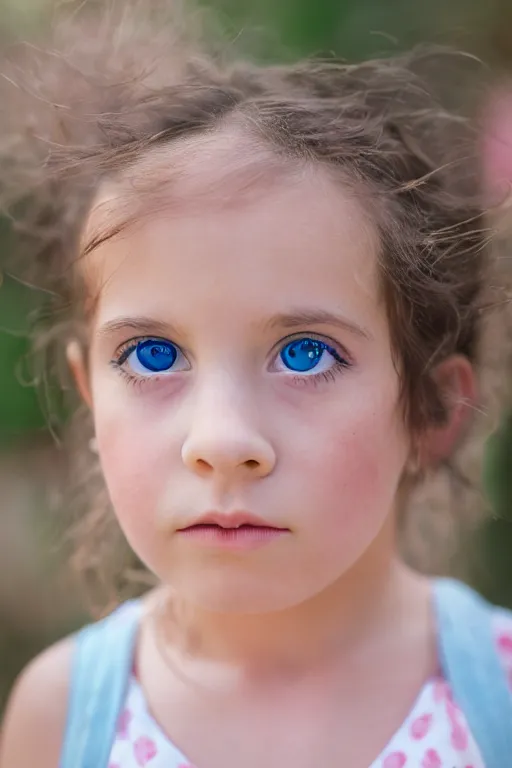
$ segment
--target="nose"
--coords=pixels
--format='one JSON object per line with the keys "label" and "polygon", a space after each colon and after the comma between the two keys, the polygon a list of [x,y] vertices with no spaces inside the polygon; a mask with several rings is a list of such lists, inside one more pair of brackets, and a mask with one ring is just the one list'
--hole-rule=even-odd
{"label": "nose", "polygon": [[221,405],[216,397],[216,403],[211,403],[208,409],[202,408],[196,413],[181,452],[183,462],[188,469],[202,476],[215,476],[224,480],[262,478],[270,474],[274,469],[276,462],[276,454],[270,442],[260,432],[253,423],[231,404],[225,403],[226,397]]}

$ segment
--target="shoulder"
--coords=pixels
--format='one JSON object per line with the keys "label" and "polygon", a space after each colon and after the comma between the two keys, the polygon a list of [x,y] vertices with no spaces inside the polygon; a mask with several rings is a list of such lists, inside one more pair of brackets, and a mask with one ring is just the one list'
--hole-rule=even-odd
{"label": "shoulder", "polygon": [[0,768],[32,768],[36,765],[40,768],[57,768],[65,726],[74,642],[73,638],[69,637],[50,647],[31,662],[20,675],[15,685],[9,701],[2,729],[0,748]]}
{"label": "shoulder", "polygon": [[[52,646],[32,661],[20,675],[11,695],[2,729],[0,745],[0,768],[57,768],[66,727],[69,695],[71,688],[72,665],[77,636],[71,636]],[[102,656],[101,652],[106,638],[112,638],[116,643],[126,638],[130,643],[125,646],[131,654],[131,641],[138,626],[141,612],[144,601],[128,601],[103,620],[87,626],[78,636],[82,638],[80,654],[80,665],[86,673],[97,667],[99,657],[106,664],[109,660],[112,648]]]}

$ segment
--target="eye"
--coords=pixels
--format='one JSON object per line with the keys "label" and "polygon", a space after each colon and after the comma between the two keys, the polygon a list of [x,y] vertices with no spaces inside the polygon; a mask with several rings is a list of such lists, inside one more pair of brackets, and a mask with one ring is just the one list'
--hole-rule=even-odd
{"label": "eye", "polygon": [[316,339],[306,337],[294,340],[286,344],[281,350],[278,356],[278,370],[287,370],[295,373],[306,374],[311,372],[315,374],[323,373],[336,366],[348,364],[335,350],[324,342]]}
{"label": "eye", "polygon": [[159,339],[145,339],[134,343],[123,352],[118,362],[119,365],[124,365],[130,372],[139,376],[147,376],[177,372],[189,369],[189,364],[181,350],[174,344],[168,341]]}

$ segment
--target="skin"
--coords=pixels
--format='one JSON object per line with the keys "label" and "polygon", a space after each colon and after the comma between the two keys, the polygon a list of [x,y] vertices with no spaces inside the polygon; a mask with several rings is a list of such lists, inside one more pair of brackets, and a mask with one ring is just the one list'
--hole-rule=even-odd
{"label": "skin", "polygon": [[[286,178],[247,199],[176,211],[170,191],[167,205],[91,253],[83,267],[95,301],[87,362],[75,344],[68,353],[80,390],[92,409],[102,467],[117,517],[132,547],[163,584],[148,599],[137,652],[138,673],[151,709],[165,731],[198,768],[277,766],[367,766],[375,759],[406,715],[426,678],[437,670],[429,583],[401,566],[395,554],[396,495],[412,449],[398,403],[399,378],[392,357],[385,309],[379,297],[376,261],[378,238],[360,203],[316,168],[290,183]],[[179,529],[210,511],[246,510],[287,532],[259,549],[240,554],[203,546],[179,535]],[[454,357],[438,372],[455,405],[445,428],[429,431],[419,446],[423,462],[450,449],[464,421],[463,405],[473,395],[473,378],[468,362]],[[149,337],[169,340],[183,351],[178,370],[154,377],[135,375],[125,360],[123,372],[112,364],[131,339]],[[17,736],[28,726],[24,709],[32,685],[41,685],[48,663],[25,674],[13,699],[2,766],[29,766],[34,756]],[[321,360],[328,377],[297,375],[284,368],[278,352],[297,336],[323,340],[345,363],[335,373],[330,352]],[[101,217],[115,209],[115,190],[110,189],[93,209],[88,227],[102,226]],[[193,155],[208,180],[222,173],[214,154]],[[57,737],[45,751],[44,766],[57,765]],[[62,706],[49,730],[59,733],[63,726]],[[68,663],[69,645],[56,652],[63,667]],[[189,186],[202,185],[197,170]],[[307,318],[322,312],[337,318]]]}

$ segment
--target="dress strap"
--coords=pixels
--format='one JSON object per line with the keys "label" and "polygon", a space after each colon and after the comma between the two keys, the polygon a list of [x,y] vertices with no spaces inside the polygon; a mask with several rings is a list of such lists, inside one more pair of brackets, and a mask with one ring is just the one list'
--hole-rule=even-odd
{"label": "dress strap", "polygon": [[435,584],[434,592],[438,626],[439,653],[444,674],[452,689],[455,701],[464,713],[471,731],[479,747],[486,768],[506,768],[512,764],[512,695],[507,686],[506,676],[499,659],[492,631],[492,606],[466,585],[450,579],[438,579]]}
{"label": "dress strap", "polygon": [[59,768],[106,768],[114,739],[118,718],[125,698],[132,662],[141,609],[141,601],[130,601],[100,622],[87,626],[76,635],[70,687],[67,721],[60,761]]}

